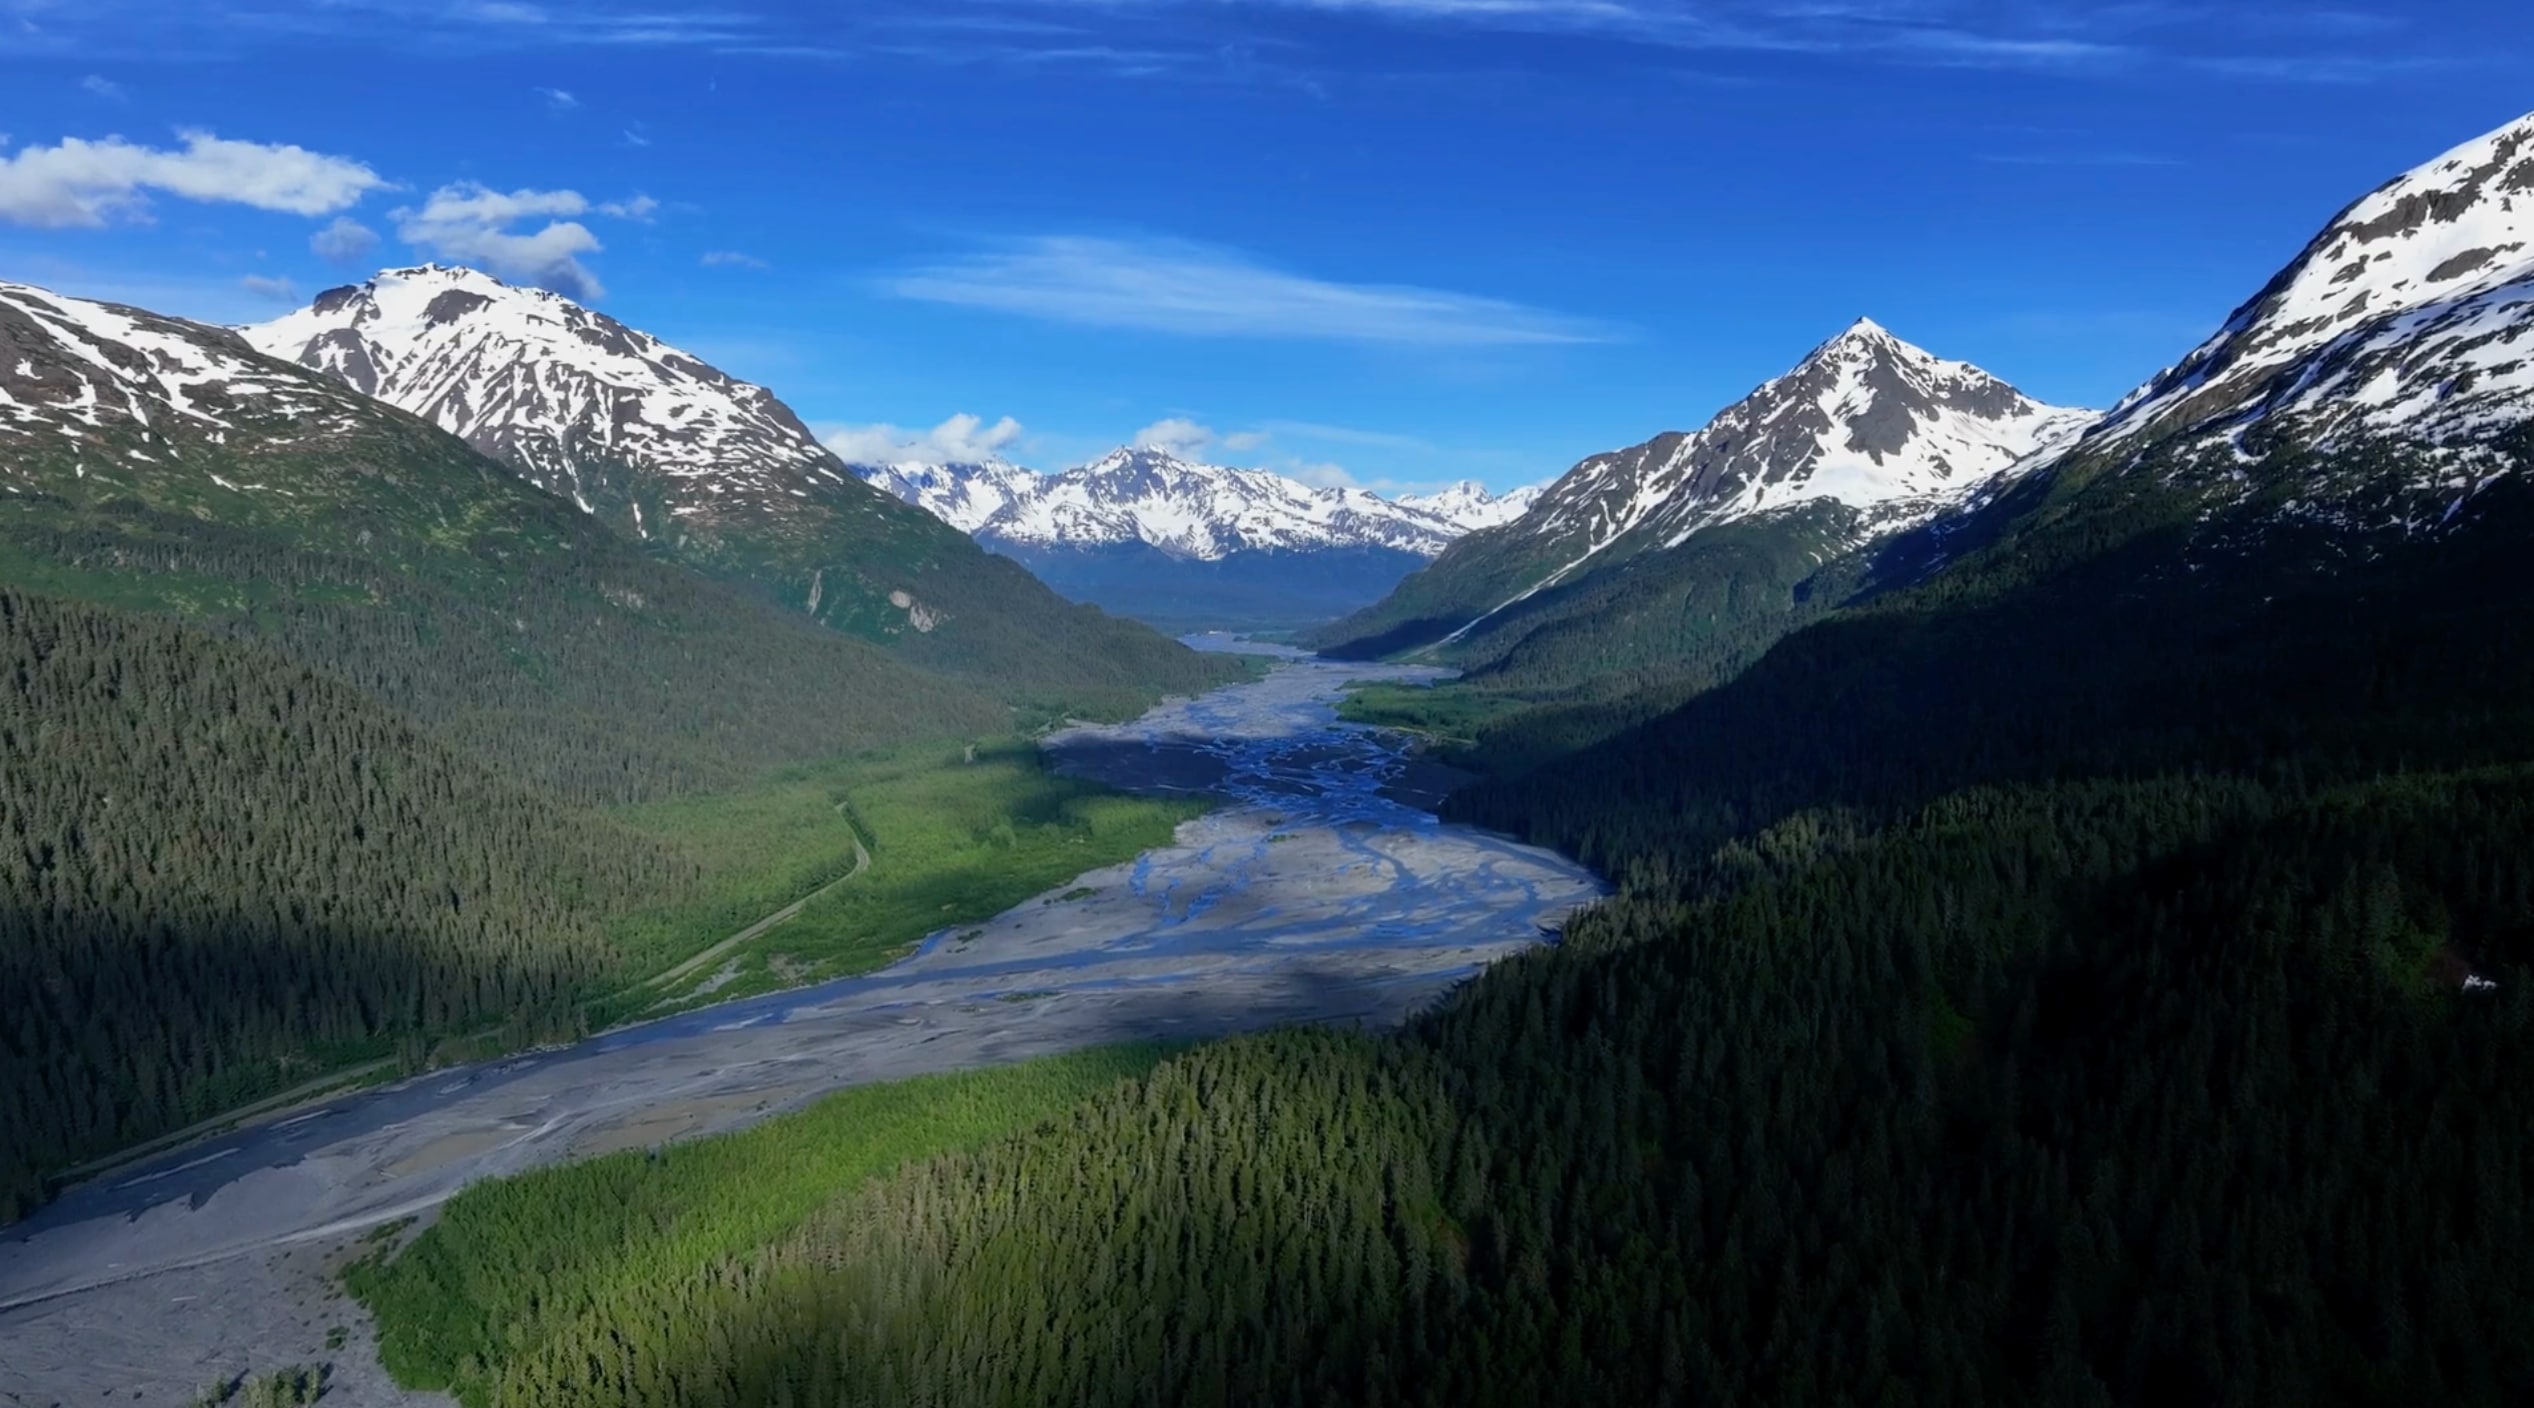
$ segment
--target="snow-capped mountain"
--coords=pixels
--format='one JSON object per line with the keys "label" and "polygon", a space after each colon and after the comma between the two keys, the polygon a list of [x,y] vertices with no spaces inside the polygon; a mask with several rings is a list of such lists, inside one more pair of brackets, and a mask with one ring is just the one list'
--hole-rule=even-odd
{"label": "snow-capped mountain", "polygon": [[1121,448],[1100,460],[1056,475],[1043,475],[1007,462],[855,466],[865,481],[987,540],[1041,547],[1096,547],[1138,542],[1186,557],[1213,560],[1243,551],[1316,551],[1332,548],[1375,547],[1431,556],[1460,534],[1517,520],[1543,491],[1533,486],[1497,496],[1475,481],[1463,481],[1435,494],[1387,498],[1362,489],[1310,486],[1271,472],[1196,463],[1156,449]]}
{"label": "snow-capped mountain", "polygon": [[[256,435],[288,427],[296,440],[350,428],[361,419],[353,403],[320,381],[268,362],[233,334],[135,309],[63,296],[32,286],[0,282],[0,442],[94,451],[101,457],[97,472],[114,473],[104,454],[134,465],[154,463],[183,441],[225,442],[235,435],[243,454]],[[130,436],[136,443],[107,448],[108,435]],[[25,463],[0,460],[0,476]]]}
{"label": "snow-capped mountain", "polygon": [[1545,485],[1526,486],[1498,496],[1477,482],[1464,480],[1430,495],[1404,494],[1396,499],[1400,505],[1440,517],[1468,531],[1499,527],[1520,519],[1545,491]]}
{"label": "snow-capped mountain", "polygon": [[1096,462],[1041,479],[1034,491],[1005,506],[974,531],[985,542],[1041,549],[1107,547],[1139,543],[1176,556],[1213,562],[1243,552],[1305,552],[1351,548],[1378,548],[1431,558],[1461,534],[1459,526],[1435,514],[1404,506],[1358,488],[1315,488],[1269,472],[1194,463],[1157,449],[1117,450]]}
{"label": "snow-capped mountain", "polygon": [[265,353],[313,368],[457,435],[549,490],[644,537],[676,530],[706,529],[733,518],[784,516],[816,487],[846,484],[852,477],[792,412],[764,388],[734,380],[687,353],[549,291],[514,287],[473,269],[429,266],[383,272],[364,284],[329,290],[306,308],[242,332]]}
{"label": "snow-capped mountain", "polygon": [[[1380,605],[1322,633],[1327,646],[1383,653],[1440,642],[1456,644],[1477,630],[1534,630],[1561,611],[1600,612],[1607,593],[1583,584],[1623,569],[1638,573],[1633,591],[1716,569],[1686,565],[1678,551],[1707,531],[1742,522],[1783,527],[1730,571],[1749,572],[1761,558],[1780,562],[1771,575],[1842,557],[1985,494],[2054,457],[2099,418],[2094,412],[2046,406],[1975,366],[1937,357],[1862,319],[1692,432],[1670,432],[1643,444],[1587,458],[1540,494],[1523,515],[1497,531],[1469,536]],[[1772,577],[1748,593],[1753,601],[1772,599],[1785,589]],[[1547,597],[1562,590],[1574,603],[1554,606]]]}
{"label": "snow-capped mountain", "polygon": [[865,480],[972,533],[980,543],[1024,563],[1065,594],[1167,627],[1286,627],[1313,624],[1373,602],[1410,572],[1477,527],[1513,517],[1536,490],[1500,499],[1471,483],[1426,500],[1392,500],[1359,488],[1312,486],[1266,471],[1196,463],[1157,448],[1123,448],[1087,465],[1045,476],[1009,464],[857,466]]}
{"label": "snow-capped mountain", "polygon": [[2183,435],[2201,439],[2235,435],[2257,422],[2294,423],[2320,444],[2387,433],[2425,444],[2477,439],[2534,418],[2534,115],[2526,116],[2398,177],[2347,208],[2210,340],[2118,406],[2092,441],[2104,445]]}
{"label": "snow-capped mountain", "polygon": [[1971,364],[1938,358],[1863,318],[1784,375],[1761,386],[1694,433],[1665,435],[1643,445],[1587,459],[1543,493],[1522,522],[1527,533],[1574,547],[1580,561],[1633,534],[1652,546],[1675,546],[1702,528],[1825,499],[1861,511],[1879,528],[1920,521],[1993,479],[2071,442],[2098,418],[2097,413],[2044,405]]}
{"label": "snow-capped mountain", "polygon": [[926,510],[964,532],[974,533],[1010,505],[1035,494],[1044,480],[1036,471],[998,460],[977,463],[937,464],[916,462],[852,467],[869,483],[903,501]]}
{"label": "snow-capped mountain", "polygon": [[311,307],[243,332],[249,343],[439,426],[622,533],[658,543],[692,566],[744,585],[834,628],[907,650],[945,671],[991,681],[1067,681],[1066,688],[1112,689],[1121,678],[1204,679],[1213,673],[1187,653],[1139,628],[1081,611],[946,523],[865,483],[771,392],[728,376],[688,353],[551,292],[510,286],[476,270],[433,266],[393,271],[319,296]]}

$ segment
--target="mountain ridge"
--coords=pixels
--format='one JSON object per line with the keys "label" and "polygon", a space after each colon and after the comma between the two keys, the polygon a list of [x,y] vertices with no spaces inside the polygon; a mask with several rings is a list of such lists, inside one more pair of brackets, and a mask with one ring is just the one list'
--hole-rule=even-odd
{"label": "mountain ridge", "polygon": [[1020,562],[1064,594],[1173,631],[1232,629],[1286,630],[1317,625],[1367,605],[1470,531],[1510,520],[1537,495],[1527,490],[1500,497],[1467,480],[1426,499],[1390,499],[1354,486],[1312,486],[1270,471],[1205,464],[1161,448],[1128,446],[1061,473],[1044,475],[1011,464],[858,466],[865,479],[971,533],[980,544]]}
{"label": "mountain ridge", "polygon": [[918,462],[854,466],[863,479],[985,540],[1041,549],[1117,547],[1140,542],[1177,556],[1213,561],[1241,552],[1303,552],[1337,548],[1381,548],[1432,557],[1465,532],[1509,521],[1538,497],[1535,487],[1498,495],[1467,479],[1431,495],[1384,496],[1358,487],[1311,485],[1273,471],[1212,464],[1160,448],[1124,446],[1085,464],[1045,475],[999,459],[971,464]]}
{"label": "mountain ridge", "polygon": [[2260,420],[2302,418],[2318,438],[2398,431],[2422,441],[2480,438],[2523,421],[2534,381],[2534,158],[2534,114],[2527,114],[2397,176],[2347,206],[2205,343],[2121,401],[2090,440],[2133,447],[2170,434],[2201,440],[2233,438]]}
{"label": "mountain ridge", "polygon": [[1594,631],[1593,611],[1626,600],[1623,630],[1665,619],[1704,592],[1693,565],[1675,559],[1705,536],[1732,528],[1734,573],[1755,573],[1736,604],[1702,606],[1707,615],[1791,620],[1821,605],[1816,572],[1978,499],[2032,468],[2094,421],[2096,413],[2041,404],[1977,367],[1936,357],[1862,318],[1692,432],[1671,431],[1639,445],[1586,458],[1548,487],[1519,519],[1455,545],[1381,604],[1313,633],[1312,641],[1342,654],[1382,654],[1433,647],[1474,669],[1500,663],[1530,634],[1571,626]]}
{"label": "mountain ridge", "polygon": [[730,377],[690,354],[552,292],[514,287],[479,271],[434,265],[394,271],[323,293],[306,308],[242,332],[249,343],[442,428],[619,533],[837,631],[878,643],[924,667],[1039,702],[1069,694],[1085,709],[1107,711],[1223,678],[1223,667],[1131,623],[1066,602],[1015,565],[984,552],[963,532],[864,483],[771,391]]}

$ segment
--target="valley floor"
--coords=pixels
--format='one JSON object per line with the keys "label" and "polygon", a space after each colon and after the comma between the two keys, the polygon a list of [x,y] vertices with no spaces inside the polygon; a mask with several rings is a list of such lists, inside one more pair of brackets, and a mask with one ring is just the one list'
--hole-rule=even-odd
{"label": "valley floor", "polygon": [[[1414,771],[1392,743],[1334,724],[1336,694],[1366,669],[1289,663],[1265,680],[1166,706],[1131,726],[1080,729],[1050,744],[1057,769],[1133,786],[1200,787],[1236,804],[1182,825],[1174,843],[1026,901],[983,924],[945,931],[885,972],[732,1002],[609,1033],[564,1050],[432,1074],[178,1152],[71,1191],[0,1245],[0,1404],[97,1401],[181,1404],[220,1374],[332,1359],[339,1382],[330,1403],[412,1402],[378,1378],[358,1308],[340,1300],[327,1267],[366,1232],[431,1210],[468,1183],[558,1161],[738,1128],[843,1086],[995,1064],[1132,1038],[1212,1036],[1294,1023],[1387,1024],[1400,1020],[1485,964],[1527,945],[1601,890],[1592,876],[1552,853],[1437,821],[1394,798]],[[340,1324],[353,1339],[326,1353],[326,1332]]]}

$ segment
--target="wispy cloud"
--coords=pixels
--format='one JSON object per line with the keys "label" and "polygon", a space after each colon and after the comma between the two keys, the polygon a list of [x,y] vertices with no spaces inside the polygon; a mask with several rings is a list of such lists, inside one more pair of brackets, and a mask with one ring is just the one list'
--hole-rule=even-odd
{"label": "wispy cloud", "polygon": [[699,260],[703,266],[710,268],[736,268],[759,271],[768,270],[772,266],[765,260],[743,252],[722,250],[705,252]]}
{"label": "wispy cloud", "polygon": [[254,295],[275,302],[296,304],[299,300],[297,286],[290,278],[249,274],[240,280],[241,286]]}
{"label": "wispy cloud", "polygon": [[2125,150],[2008,152],[1988,152],[1979,154],[1978,161],[1998,165],[2047,167],[2170,168],[2187,164],[2177,157]]}
{"label": "wispy cloud", "polygon": [[1679,50],[1851,56],[1925,66],[2059,68],[2115,62],[2131,54],[2131,46],[2095,25],[2080,25],[2063,18],[2014,24],[1991,7],[1960,0],[1718,0],[1692,5],[1659,0],[1037,0],[1042,6],[1065,11],[1101,10],[1152,15],[1225,4],[1235,9],[1304,11],[1385,21],[1599,37]]}
{"label": "wispy cloud", "polygon": [[560,113],[578,109],[582,105],[580,99],[570,91],[551,87],[539,87],[534,90],[545,102],[549,110]]}
{"label": "wispy cloud", "polygon": [[1215,445],[1218,439],[1217,432],[1210,427],[1186,417],[1172,417],[1149,425],[1138,431],[1130,440],[1134,448],[1160,451],[1185,458],[1200,456]]}
{"label": "wispy cloud", "polygon": [[421,207],[393,211],[399,238],[418,249],[482,267],[503,278],[534,285],[586,302],[604,297],[604,286],[582,258],[605,247],[581,218],[592,215],[646,220],[659,206],[647,195],[614,202],[593,202],[577,191],[521,189],[504,193],[476,183],[461,183],[438,188]]}
{"label": "wispy cloud", "polygon": [[363,163],[294,146],[227,140],[203,131],[181,132],[182,149],[155,149],[114,137],[93,141],[69,137],[53,147],[28,147],[0,160],[0,221],[44,228],[94,227],[148,219],[153,193],[199,202],[237,204],[274,212],[313,216],[344,210],[387,183]]}
{"label": "wispy cloud", "polygon": [[[2238,77],[2292,81],[2361,81],[2441,61],[2419,55],[2388,55],[2383,41],[2406,26],[2399,18],[2347,6],[2291,13],[2261,0],[2218,0],[2189,6],[2166,0],[2126,0],[2120,4],[2003,6],[1983,0],[1521,0],[1021,0],[1039,13],[1136,25],[1148,32],[1171,21],[1249,12],[1300,11],[1383,23],[1499,30],[1604,39],[1688,52],[1770,54],[1921,67],[1998,69],[2108,75],[2191,67]],[[1015,0],[990,0],[998,16]],[[1082,36],[1047,43],[1082,47]]]}
{"label": "wispy cloud", "polygon": [[376,231],[350,217],[338,217],[310,239],[310,249],[320,257],[337,264],[350,265],[364,261],[379,244],[379,237]]}
{"label": "wispy cloud", "polygon": [[998,458],[1024,438],[1026,431],[1018,421],[1007,416],[990,423],[975,414],[957,414],[928,431],[907,429],[887,424],[822,426],[817,430],[823,442],[848,464],[869,465],[916,462],[961,464],[978,463]]}
{"label": "wispy cloud", "polygon": [[128,92],[122,85],[98,75],[90,74],[80,80],[81,89],[94,97],[113,102],[123,102],[128,100]]}
{"label": "wispy cloud", "polygon": [[1621,337],[1615,328],[1502,299],[1402,285],[1337,282],[1279,269],[1238,251],[1184,241],[1051,236],[929,265],[882,281],[884,290],[900,297],[1094,327],[1205,337],[1238,337],[1438,346],[1491,347],[1609,342]]}
{"label": "wispy cloud", "polygon": [[176,52],[199,54],[268,42],[365,41],[458,50],[517,50],[577,47],[709,47],[762,40],[769,22],[746,10],[712,5],[681,5],[675,0],[330,0],[290,5],[241,0],[0,0],[0,52],[55,53],[106,52],[163,59]]}
{"label": "wispy cloud", "polygon": [[[1555,35],[1673,50],[1918,67],[1998,69],[2102,77],[2199,71],[2253,81],[2355,83],[2444,63],[2492,61],[2491,54],[2440,55],[2438,34],[2406,15],[2355,3],[2297,10],[2268,0],[2136,0],[2003,4],[1993,0],[871,0],[840,6],[766,6],[747,0],[334,0],[291,6],[252,0],[80,0],[75,4],[0,0],[0,17],[19,11],[18,33],[0,21],[0,51],[66,54],[204,52],[276,42],[377,43],[491,52],[602,47],[679,49],[817,61],[1068,66],[1112,75],[1317,84],[1312,65],[1329,56],[1284,32],[1296,13],[1365,24]],[[1259,54],[1289,46],[1298,53],[1266,62]],[[1404,51],[1386,45],[1384,63]]]}

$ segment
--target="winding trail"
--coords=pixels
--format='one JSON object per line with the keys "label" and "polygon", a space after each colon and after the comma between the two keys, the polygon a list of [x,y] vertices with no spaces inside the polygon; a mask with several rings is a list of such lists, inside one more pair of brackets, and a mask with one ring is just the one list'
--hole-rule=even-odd
{"label": "winding trail", "polygon": [[[1336,702],[1350,680],[1430,681],[1438,671],[1285,660],[1264,678],[1162,706],[1131,725],[1075,728],[1046,740],[1055,769],[1133,790],[1209,793],[1230,804],[1182,826],[1172,844],[1086,875],[983,924],[940,933],[883,972],[686,1011],[556,1050],[415,1077],[183,1148],[72,1189],[37,1216],[0,1234],[0,1404],[98,1401],[182,1404],[218,1374],[332,1359],[338,1400],[352,1406],[444,1402],[399,1391],[378,1371],[362,1317],[334,1296],[329,1267],[361,1231],[429,1211],[471,1182],[562,1160],[737,1128],[846,1085],[987,1065],[1134,1037],[1202,1038],[1299,1022],[1395,1024],[1490,962],[1537,942],[1603,890],[1593,877],[1557,854],[1439,820],[1416,804],[1432,786],[1402,738],[1337,721]],[[792,905],[689,962],[696,970],[799,910]],[[351,1341],[329,1353],[323,1340],[339,1324]]]}
{"label": "winding trail", "polygon": [[[855,863],[847,874],[780,909],[671,969],[649,980],[644,986],[655,988],[670,988],[719,961],[733,951],[797,916],[808,906],[864,874],[870,866],[871,857],[859,835],[853,832],[848,821],[848,831],[852,838]],[[835,810],[843,818],[848,804],[840,803]]]}

